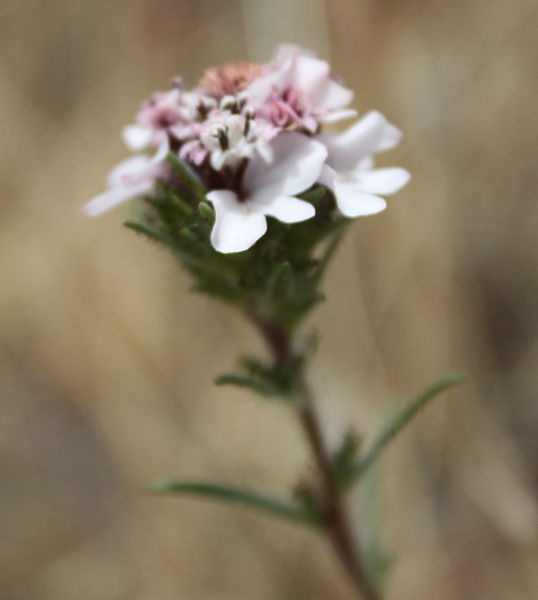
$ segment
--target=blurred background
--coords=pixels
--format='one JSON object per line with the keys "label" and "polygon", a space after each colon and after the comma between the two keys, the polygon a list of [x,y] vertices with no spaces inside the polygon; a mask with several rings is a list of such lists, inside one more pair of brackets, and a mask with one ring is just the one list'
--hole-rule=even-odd
{"label": "blurred background", "polygon": [[415,178],[382,215],[355,222],[326,281],[327,301],[308,324],[324,334],[311,376],[330,441],[337,438],[350,420],[369,438],[390,406],[455,368],[467,373],[468,383],[438,399],[392,447],[384,463],[382,487],[385,544],[397,558],[388,589],[388,600],[532,600],[538,591],[538,440],[537,201],[538,117],[538,6],[534,0],[156,0],[26,0],[3,0],[0,6],[0,398],[0,597],[4,600],[198,600],[347,599],[352,596],[329,550],[314,534],[237,509],[189,499],[151,497],[142,492],[145,482],[165,477],[208,478],[284,493],[304,471],[307,459],[298,428],[284,408],[254,399],[248,392],[213,388],[212,377],[235,366],[237,355],[264,350],[253,332],[231,311],[189,292],[189,281],[167,254],[119,226],[128,209],[120,209],[94,221],[80,217],[79,206],[102,190],[107,169],[127,154],[119,138],[120,128],[132,119],[141,100],[179,74],[193,86],[205,67],[236,59],[267,60],[277,42],[301,43],[318,51],[357,93],[355,105],[361,112],[377,107],[406,132],[403,144],[379,162],[408,168]]}

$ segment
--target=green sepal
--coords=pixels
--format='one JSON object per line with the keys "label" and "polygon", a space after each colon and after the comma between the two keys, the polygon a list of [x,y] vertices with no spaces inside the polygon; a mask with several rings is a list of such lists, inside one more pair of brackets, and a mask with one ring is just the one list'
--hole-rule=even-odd
{"label": "green sepal", "polygon": [[213,208],[206,202],[200,202],[198,205],[198,210],[201,216],[207,221],[211,224],[213,224],[215,220],[215,213]]}
{"label": "green sepal", "polygon": [[198,176],[190,166],[172,153],[168,153],[167,159],[174,172],[180,179],[187,189],[200,201],[205,199],[206,191],[201,181]]}

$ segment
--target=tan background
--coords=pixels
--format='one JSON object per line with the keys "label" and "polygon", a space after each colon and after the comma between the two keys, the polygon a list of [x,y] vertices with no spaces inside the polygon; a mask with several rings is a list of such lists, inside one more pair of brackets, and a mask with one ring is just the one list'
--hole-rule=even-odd
{"label": "tan background", "polygon": [[415,178],[382,215],[355,223],[325,285],[329,298],[312,321],[325,335],[311,378],[332,440],[350,419],[369,436],[389,404],[457,366],[469,375],[467,385],[437,401],[393,447],[384,469],[385,538],[398,558],[387,597],[399,600],[531,600],[538,589],[537,442],[537,186],[538,8],[534,0],[327,0],[244,0],[41,0],[3,0],[0,9],[0,397],[0,597],[5,600],[347,599],[350,593],[325,546],[312,534],[237,510],[189,500],[147,497],[142,484],[159,477],[209,477],[283,492],[304,470],[303,442],[288,412],[239,392],[214,389],[210,378],[234,365],[237,354],[262,349],[254,334],[232,313],[188,292],[189,282],[167,255],[120,227],[123,209],[95,221],[82,219],[77,207],[100,190],[108,167],[125,155],[117,132],[133,115],[140,100],[180,73],[193,85],[204,66],[246,57],[265,59],[278,41],[304,42],[321,51],[357,92],[357,108],[382,110],[407,133],[403,145],[381,161],[408,167]]}

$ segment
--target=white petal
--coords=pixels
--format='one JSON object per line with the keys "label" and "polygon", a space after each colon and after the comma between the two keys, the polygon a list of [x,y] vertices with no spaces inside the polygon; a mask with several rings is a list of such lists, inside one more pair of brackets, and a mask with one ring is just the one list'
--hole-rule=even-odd
{"label": "white petal", "polygon": [[326,164],[324,164],[320,173],[318,180],[318,182],[330,189],[333,190],[335,182],[338,176],[337,172]]}
{"label": "white petal", "polygon": [[288,43],[281,43],[277,48],[274,56],[272,61],[277,63],[281,63],[292,57],[301,55],[314,57],[317,55],[313,51],[294,44]]}
{"label": "white petal", "polygon": [[216,219],[211,235],[211,243],[216,250],[222,253],[232,253],[244,251],[251,247],[266,232],[267,226],[265,216],[252,209],[247,202],[240,202],[236,194],[226,190],[216,190],[207,194],[207,198],[213,203]]}
{"label": "white petal", "polygon": [[350,118],[354,118],[358,116],[358,112],[354,109],[342,109],[340,110],[335,110],[331,112],[324,116],[319,116],[319,121],[323,123],[333,123]]}
{"label": "white petal", "polygon": [[311,218],[315,215],[315,210],[313,205],[308,202],[293,197],[285,196],[279,196],[273,200],[270,204],[264,207],[264,214],[274,217],[280,221],[286,223],[294,223],[304,221]]}
{"label": "white petal", "polygon": [[304,94],[315,106],[319,106],[319,99],[324,94],[326,85],[330,77],[330,68],[327,62],[311,56],[301,55],[294,55],[295,63],[293,86]]}
{"label": "white petal", "polygon": [[346,217],[355,217],[371,215],[380,212],[386,208],[386,201],[382,198],[374,195],[363,193],[354,183],[337,181],[334,188],[334,192],[338,208]]}
{"label": "white petal", "polygon": [[329,155],[328,163],[338,171],[351,171],[362,160],[368,156],[391,148],[398,144],[402,137],[401,131],[396,127],[388,122],[382,114],[376,111],[368,112],[361,120],[341,134],[329,134],[317,136],[319,140],[326,145]]}
{"label": "white petal", "polygon": [[350,172],[349,177],[360,186],[361,191],[366,193],[387,195],[395,193],[407,184],[411,177],[410,173],[406,170],[402,168],[395,167],[393,168],[385,168],[368,171],[357,171],[356,174]]}
{"label": "white petal", "polygon": [[162,131],[162,138],[160,142],[156,152],[150,161],[153,163],[158,163],[165,160],[168,154],[169,150],[169,140],[167,135]]}
{"label": "white petal", "polygon": [[244,186],[248,196],[253,198],[258,195],[265,198],[270,196],[295,195],[309,188],[317,179],[319,175],[327,154],[323,145],[301,134],[290,132],[284,132],[277,135],[271,143],[274,156],[273,160],[269,165],[259,156],[254,157],[249,163],[245,173]]}
{"label": "white petal", "polygon": [[126,177],[128,179],[132,176],[145,171],[150,166],[150,159],[144,155],[136,155],[125,160],[116,165],[110,172],[108,176],[108,187],[113,188],[124,185]]}
{"label": "white petal", "polygon": [[95,197],[82,208],[82,212],[89,217],[97,216],[111,209],[127,200],[137,196],[142,195],[150,191],[152,184],[151,180],[134,186],[126,187],[122,186],[111,189]]}
{"label": "white petal", "polygon": [[123,140],[130,150],[135,151],[140,151],[146,148],[150,143],[152,136],[152,132],[151,128],[133,124],[123,127],[122,134]]}

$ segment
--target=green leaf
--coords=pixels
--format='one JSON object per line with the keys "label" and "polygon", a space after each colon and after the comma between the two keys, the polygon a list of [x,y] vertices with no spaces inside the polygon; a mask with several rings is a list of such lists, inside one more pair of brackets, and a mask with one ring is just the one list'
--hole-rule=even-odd
{"label": "green leaf", "polygon": [[167,158],[174,172],[182,181],[198,200],[203,201],[205,198],[205,190],[202,183],[192,168],[172,153],[169,153]]}
{"label": "green leaf", "polygon": [[140,223],[135,222],[131,221],[124,221],[123,226],[136,232],[144,235],[152,240],[166,245],[170,244],[169,240],[158,232]]}
{"label": "green leaf", "polygon": [[268,280],[266,294],[267,303],[272,303],[275,299],[284,295],[289,282],[291,266],[288,261],[284,261],[275,268],[271,274]]}
{"label": "green leaf", "polygon": [[376,462],[387,446],[395,437],[412,419],[416,415],[432,400],[441,392],[448,388],[458,384],[464,381],[464,376],[456,372],[433,384],[425,390],[410,402],[402,407],[390,418],[377,435],[366,454],[359,460],[354,467],[353,480],[362,477]]}
{"label": "green leaf", "polygon": [[266,496],[250,490],[241,489],[217,484],[202,482],[164,481],[166,482],[157,482],[147,487],[149,492],[164,494],[179,494],[192,495],[227,503],[232,503],[242,505],[274,515],[293,522],[316,527],[320,522],[320,516],[313,510],[307,510],[304,505],[294,505],[272,497]]}
{"label": "green leaf", "polygon": [[382,543],[381,512],[379,469],[378,465],[370,470],[361,485],[361,511],[363,515],[361,531],[361,544],[366,576],[372,588],[382,595],[387,575],[394,562],[393,558],[384,551]]}
{"label": "green leaf", "polygon": [[233,385],[239,387],[251,389],[259,394],[267,397],[280,395],[280,389],[269,383],[244,376],[235,374],[225,374],[218,377],[214,380],[215,385],[219,386],[228,385]]}
{"label": "green leaf", "polygon": [[361,440],[357,434],[353,431],[349,431],[344,437],[340,446],[333,458],[333,473],[339,488],[343,490],[349,487],[350,482],[353,480],[355,463],[359,449]]}
{"label": "green leaf", "polygon": [[345,223],[343,221],[342,224],[332,235],[332,237],[327,244],[316,268],[316,270],[313,276],[314,281],[317,283],[321,280],[329,264],[331,259],[338,247],[345,231]]}

